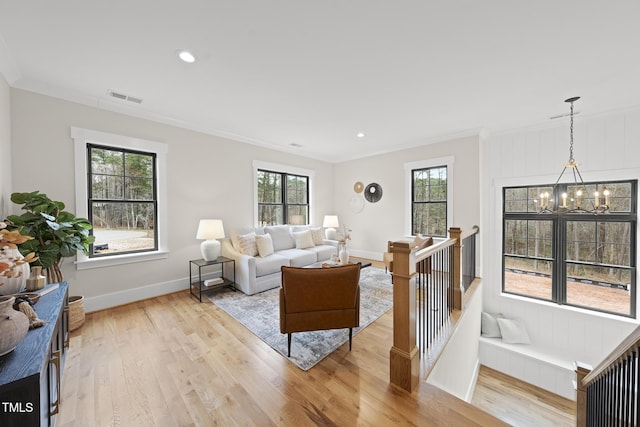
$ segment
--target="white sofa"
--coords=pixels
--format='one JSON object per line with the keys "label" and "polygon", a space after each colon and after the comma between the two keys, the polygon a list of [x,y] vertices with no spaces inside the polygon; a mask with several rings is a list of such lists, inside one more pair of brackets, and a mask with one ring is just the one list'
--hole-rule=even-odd
{"label": "white sofa", "polygon": [[321,227],[278,225],[273,226],[245,228],[232,230],[229,238],[222,239],[222,255],[235,260],[235,275],[236,287],[246,294],[250,295],[281,286],[281,266],[303,267],[314,263],[328,260],[335,256],[337,251],[337,241],[324,239],[324,231]]}

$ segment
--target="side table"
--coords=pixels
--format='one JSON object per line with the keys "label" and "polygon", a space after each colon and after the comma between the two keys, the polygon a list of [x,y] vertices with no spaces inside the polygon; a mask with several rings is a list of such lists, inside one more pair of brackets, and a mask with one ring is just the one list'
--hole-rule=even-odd
{"label": "side table", "polygon": [[[189,262],[190,294],[202,303],[202,294],[215,289],[229,286],[233,287],[234,292],[236,290],[235,277],[235,260],[221,256],[215,260],[207,261],[203,259],[191,260]],[[220,265],[220,276],[212,280],[218,279],[220,282],[209,286],[204,283],[208,282],[202,278],[203,274],[203,269]],[[228,279],[229,275],[224,273],[231,267],[232,279]],[[197,269],[197,275],[194,273]]]}

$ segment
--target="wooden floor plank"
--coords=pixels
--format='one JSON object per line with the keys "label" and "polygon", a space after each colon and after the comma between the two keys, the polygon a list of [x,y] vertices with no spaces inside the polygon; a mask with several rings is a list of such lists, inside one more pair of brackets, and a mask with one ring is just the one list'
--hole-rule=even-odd
{"label": "wooden floor plank", "polygon": [[552,427],[575,426],[576,403],[572,401],[497,371],[485,366],[481,366],[472,402],[477,407],[513,425],[525,427],[542,427],[547,426]]}
{"label": "wooden floor plank", "polygon": [[506,425],[493,416],[424,382],[411,394],[389,385],[389,352],[392,341],[392,312],[387,313],[354,337],[352,352],[345,344],[307,372],[302,371],[209,301],[197,302],[185,291],[86,315],[85,326],[72,333],[62,388],[63,397],[58,426],[106,425],[130,426],[291,425],[434,425],[497,426]]}

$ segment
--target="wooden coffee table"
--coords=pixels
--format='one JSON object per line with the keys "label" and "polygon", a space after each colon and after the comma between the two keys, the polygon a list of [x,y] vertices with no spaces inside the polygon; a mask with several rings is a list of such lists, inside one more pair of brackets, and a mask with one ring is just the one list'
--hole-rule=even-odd
{"label": "wooden coffee table", "polygon": [[[326,261],[322,261],[318,262],[305,266],[305,268],[316,268],[331,267],[340,266],[341,264],[337,262],[329,260],[324,260]],[[355,264],[357,263],[361,265],[361,269],[364,268],[368,267],[372,265],[371,262],[367,261],[351,261],[350,259],[349,263],[351,264]]]}

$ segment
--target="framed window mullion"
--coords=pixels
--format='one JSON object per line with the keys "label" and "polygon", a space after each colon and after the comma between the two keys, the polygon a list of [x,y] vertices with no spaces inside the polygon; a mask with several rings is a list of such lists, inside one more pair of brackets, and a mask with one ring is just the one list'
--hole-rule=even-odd
{"label": "framed window mullion", "polygon": [[552,277],[552,290],[553,300],[558,303],[563,305],[566,304],[567,298],[566,288],[565,284],[567,283],[566,266],[566,230],[567,230],[565,218],[556,217],[553,222],[554,233],[553,254],[554,263],[553,268],[554,273]]}
{"label": "framed window mullion", "polygon": [[[636,257],[637,253],[636,249],[636,245],[631,245],[630,251],[631,261],[632,259],[631,268],[631,284],[637,284],[636,280],[637,278],[637,270]],[[630,292],[631,312],[631,316],[635,318],[637,311],[636,312],[637,307],[636,302],[637,296],[637,285],[635,286],[631,286]],[[635,236],[637,235],[637,222],[633,221],[630,225],[632,235]]]}
{"label": "framed window mullion", "polygon": [[289,218],[288,199],[288,175],[285,173],[281,173],[282,190],[281,195],[281,199],[283,215],[283,220],[286,224],[288,222],[287,219]]}

